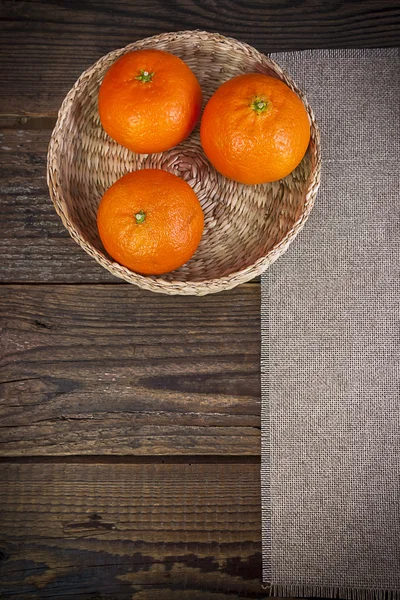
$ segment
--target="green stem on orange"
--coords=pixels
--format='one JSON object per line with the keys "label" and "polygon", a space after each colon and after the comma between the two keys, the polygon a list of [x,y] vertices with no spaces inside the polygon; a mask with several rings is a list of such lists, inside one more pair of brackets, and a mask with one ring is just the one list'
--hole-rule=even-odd
{"label": "green stem on orange", "polygon": [[146,213],[142,210],[135,214],[135,218],[136,224],[140,224],[144,222],[146,218]]}
{"label": "green stem on orange", "polygon": [[269,106],[269,102],[266,99],[258,97],[254,97],[252,101],[250,106],[257,114],[261,114],[266,111]]}
{"label": "green stem on orange", "polygon": [[154,72],[151,72],[151,73],[145,70],[141,69],[140,71],[140,75],[136,76],[135,79],[136,79],[143,82],[144,83],[151,82],[154,75]]}

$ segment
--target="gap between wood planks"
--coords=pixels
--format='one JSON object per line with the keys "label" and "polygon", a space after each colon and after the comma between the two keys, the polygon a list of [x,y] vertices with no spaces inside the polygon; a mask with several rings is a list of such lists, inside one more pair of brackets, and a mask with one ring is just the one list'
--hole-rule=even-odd
{"label": "gap between wood planks", "polygon": [[21,464],[45,464],[49,463],[64,464],[136,464],[140,465],[145,464],[185,464],[189,465],[202,464],[217,464],[226,465],[230,464],[241,465],[259,465],[261,461],[261,456],[235,455],[230,456],[212,455],[199,455],[187,456],[183,455],[159,456],[155,455],[143,456],[95,455],[90,456],[80,455],[72,456],[16,456],[0,457],[0,464],[6,464],[10,463]]}

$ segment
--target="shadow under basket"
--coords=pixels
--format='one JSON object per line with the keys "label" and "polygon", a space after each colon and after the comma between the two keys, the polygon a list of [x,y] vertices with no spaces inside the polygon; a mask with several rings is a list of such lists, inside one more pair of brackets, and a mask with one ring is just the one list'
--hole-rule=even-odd
{"label": "shadow under basket", "polygon": [[[63,102],[49,146],[47,175],[50,194],[56,210],[73,239],[89,254],[114,275],[147,290],[168,294],[204,295],[229,289],[252,279],[267,269],[285,250],[303,226],[312,208],[319,184],[320,174],[320,137],[313,113],[304,96],[287,74],[273,61],[246,44],[217,34],[195,31],[162,34],[139,41],[107,54],[82,74]],[[105,132],[100,123],[97,105],[98,90],[107,69],[124,53],[143,48],[155,48],[171,52],[185,61],[196,75],[202,88],[205,104],[218,87],[227,80],[242,73],[261,72],[281,79],[302,98],[310,119],[311,138],[308,150],[300,165],[285,179],[272,183],[250,186],[228,180],[212,167],[201,148],[198,125],[187,140],[167,152],[156,154],[138,155],[114,142]],[[204,210],[205,226],[201,244],[192,259],[179,269],[161,276],[142,276],[120,265],[108,256],[100,240],[96,223],[98,205],[106,189],[127,172],[144,168],[161,168],[181,177],[193,187]]]}

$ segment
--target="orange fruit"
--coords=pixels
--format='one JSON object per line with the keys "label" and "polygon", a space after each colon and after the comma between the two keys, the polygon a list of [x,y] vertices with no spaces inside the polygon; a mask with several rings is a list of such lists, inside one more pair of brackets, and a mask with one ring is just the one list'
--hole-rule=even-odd
{"label": "orange fruit", "polygon": [[120,144],[137,153],[157,153],[169,149],[183,141],[191,132],[199,119],[202,101],[202,94],[199,82],[189,67],[178,57],[169,53],[154,49],[145,49],[126,53],[109,68],[99,89],[98,104],[101,123],[108,135]]}
{"label": "orange fruit", "polygon": [[219,87],[205,107],[200,128],[201,141],[205,154],[216,169],[226,177],[247,184],[256,184],[278,180],[284,178],[296,168],[304,156],[310,140],[310,126],[307,112],[301,99],[284,83],[279,80],[263,74],[244,74],[231,79]]}
{"label": "orange fruit", "polygon": [[204,226],[204,216],[199,200],[190,185],[180,178],[168,172],[157,169],[144,169],[127,174],[115,182],[105,193],[100,203],[97,216],[97,223],[100,237],[106,250],[116,261],[134,271],[144,274],[158,275],[177,269],[190,259],[200,243]]}

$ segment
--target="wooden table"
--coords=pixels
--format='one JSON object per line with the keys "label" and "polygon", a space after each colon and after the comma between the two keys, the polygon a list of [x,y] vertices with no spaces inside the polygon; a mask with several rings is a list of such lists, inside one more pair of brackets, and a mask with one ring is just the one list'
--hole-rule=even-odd
{"label": "wooden table", "polygon": [[224,293],[203,298],[155,296],[118,281],[89,258],[67,235],[49,200],[45,177],[47,144],[62,99],[81,72],[107,52],[140,38],[164,31],[200,28],[238,37],[265,52],[308,48],[393,46],[399,44],[400,2],[372,0],[362,2],[288,1],[164,0],[99,2],[2,2],[0,116],[1,139],[0,302],[1,317],[0,484],[0,598],[40,598],[197,600],[265,597],[261,585],[260,481],[260,285],[257,281]]}

